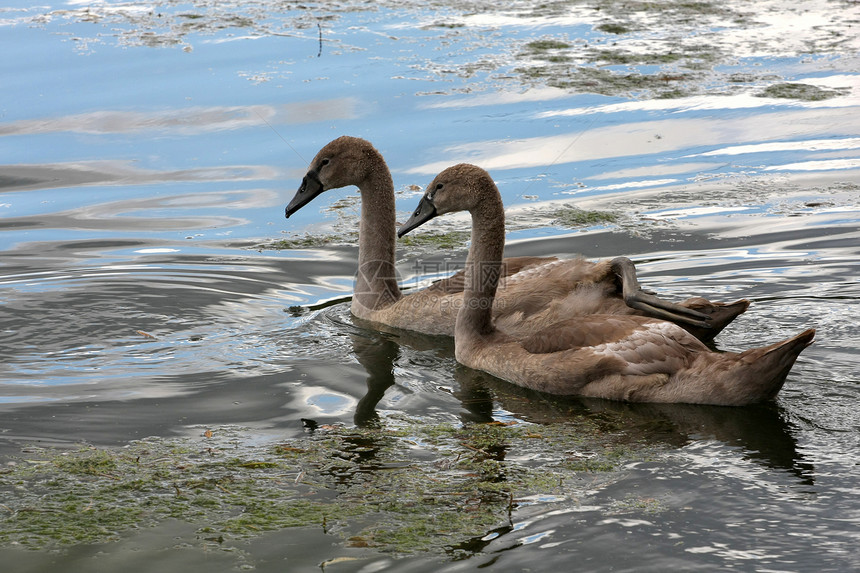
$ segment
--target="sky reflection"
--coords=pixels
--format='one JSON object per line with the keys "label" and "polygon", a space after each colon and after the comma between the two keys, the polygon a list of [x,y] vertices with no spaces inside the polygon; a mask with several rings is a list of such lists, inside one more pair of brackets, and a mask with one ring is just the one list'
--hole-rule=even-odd
{"label": "sky reflection", "polygon": [[290,104],[272,105],[194,107],[153,111],[114,111],[108,110],[54,117],[0,123],[0,136],[44,134],[62,132],[97,134],[128,133],[147,131],[163,131],[183,135],[205,134],[209,132],[253,128],[271,124],[290,124],[295,125],[322,121],[355,119],[358,115],[359,101],[352,97],[343,97],[329,100],[312,100]]}
{"label": "sky reflection", "polygon": [[539,168],[553,165],[628,156],[667,154],[687,150],[686,157],[695,155],[688,152],[704,147],[731,144],[735,146],[749,142],[773,141],[813,137],[817,141],[824,135],[838,136],[860,132],[860,110],[855,107],[830,109],[784,110],[758,114],[754,117],[688,117],[629,122],[622,125],[596,126],[565,134],[506,140],[485,140],[450,146],[441,151],[451,159],[427,163],[406,169],[407,174],[434,174],[455,162],[464,160],[478,164],[491,171],[498,171],[522,168]]}
{"label": "sky reflection", "polygon": [[535,114],[535,118],[570,117],[588,115],[596,113],[649,112],[658,111],[676,113],[703,111],[737,110],[763,108],[769,109],[775,106],[789,108],[834,108],[860,106],[860,78],[855,75],[841,75],[805,78],[801,81],[791,82],[786,84],[810,85],[843,90],[841,95],[827,99],[810,101],[768,97],[752,92],[730,95],[726,94],[694,96],[674,99],[655,99],[637,100],[593,106],[582,106],[564,109],[542,111]]}

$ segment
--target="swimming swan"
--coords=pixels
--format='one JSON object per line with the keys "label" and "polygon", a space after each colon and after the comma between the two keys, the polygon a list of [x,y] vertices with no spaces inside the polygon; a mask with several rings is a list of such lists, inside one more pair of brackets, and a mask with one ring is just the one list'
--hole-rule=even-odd
{"label": "swimming swan", "polygon": [[725,405],[745,405],[774,398],[783,385],[787,374],[802,350],[812,343],[815,331],[811,329],[779,343],[738,353],[721,353],[712,351],[685,330],[670,322],[642,316],[589,315],[561,321],[525,339],[517,340],[495,328],[490,311],[496,292],[505,238],[503,205],[497,188],[487,172],[473,165],[461,164],[442,171],[430,184],[413,216],[398,231],[399,237],[435,216],[456,211],[470,211],[472,218],[472,240],[465,272],[465,299],[455,322],[455,357],[464,365],[487,372],[517,385],[554,394],[578,395],[635,402],[679,402]]}
{"label": "swimming swan", "polygon": [[[299,189],[285,211],[287,218],[326,190],[354,185],[359,188],[362,204],[359,232],[358,270],[351,310],[356,317],[390,326],[429,334],[453,336],[457,312],[462,302],[464,274],[460,272],[421,290],[404,295],[397,284],[395,269],[395,196],[391,174],[381,154],[368,141],[344,135],[325,145],[312,161]],[[500,288],[495,301],[494,314],[497,327],[514,336],[526,336],[564,317],[591,313],[622,314],[647,314],[678,322],[704,340],[710,340],[747,307],[749,302],[743,299],[730,304],[716,303],[697,297],[676,305],[662,300],[640,290],[633,262],[623,257],[594,263],[581,259],[560,260],[554,257],[513,257],[504,259]]]}

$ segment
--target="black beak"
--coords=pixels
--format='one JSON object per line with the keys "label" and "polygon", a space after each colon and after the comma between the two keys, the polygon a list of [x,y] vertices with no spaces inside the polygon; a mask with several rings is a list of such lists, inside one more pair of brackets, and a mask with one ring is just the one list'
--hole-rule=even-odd
{"label": "black beak", "polygon": [[406,223],[401,226],[397,233],[398,238],[399,238],[428,221],[437,216],[437,210],[431,199],[424,195],[420,201],[418,206]]}
{"label": "black beak", "polygon": [[285,217],[288,218],[324,191],[323,185],[316,170],[310,170],[303,179],[300,187],[291,201],[285,210]]}

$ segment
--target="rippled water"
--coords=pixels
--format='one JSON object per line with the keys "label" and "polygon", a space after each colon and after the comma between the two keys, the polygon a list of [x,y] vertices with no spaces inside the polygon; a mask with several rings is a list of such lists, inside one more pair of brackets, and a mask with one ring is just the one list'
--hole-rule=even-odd
{"label": "rippled water", "polygon": [[[666,570],[848,571],[859,568],[860,336],[855,322],[860,300],[860,86],[856,2],[757,3],[759,11],[731,3],[692,13],[619,12],[610,1],[599,12],[585,5],[516,3],[504,13],[489,5],[306,5],[261,2],[81,3],[0,8],[0,32],[6,38],[0,114],[0,451],[6,459],[34,446],[120,446],[140,437],[199,436],[200,428],[239,424],[265,440],[303,436],[302,418],[347,425],[399,413],[440,421],[526,420],[549,425],[576,416],[624,418],[630,442],[670,446],[574,503],[519,505],[509,525],[470,542],[470,559],[449,562],[434,554],[400,558],[350,548],[318,530],[292,529],[263,535],[244,544],[244,564],[263,570],[297,569],[345,556],[331,570],[531,570],[538,558],[542,566],[621,571]],[[319,147],[344,133],[368,138],[383,152],[393,172],[403,214],[413,207],[420,189],[440,169],[464,159],[491,170],[509,207],[509,254],[628,255],[636,261],[643,283],[667,297],[749,298],[754,305],[716,340],[719,349],[740,350],[816,327],[816,343],[803,353],[775,403],[749,408],[636,405],[537,397],[455,365],[450,341],[368,330],[347,312],[356,255],[352,233],[360,211],[350,190],[328,194],[286,221],[282,211]],[[168,523],[156,530],[131,533],[121,542],[44,552],[0,549],[21,570],[148,570],[156,558],[165,570],[229,569],[238,563],[227,551],[199,558],[192,526]],[[400,273],[412,285],[442,262],[463,260],[465,250],[401,249]],[[559,62],[656,77],[660,81],[616,86],[560,73]],[[571,229],[559,221],[558,208],[567,204],[615,212],[620,219],[610,227]],[[594,63],[587,50],[613,48],[630,54],[678,52],[682,62]],[[309,236],[326,238],[325,246],[281,250],[265,248],[277,240]],[[767,87],[794,82],[817,96],[776,97]],[[568,43],[551,60],[526,45],[547,39]],[[627,25],[630,32],[616,35],[597,30],[609,20]],[[459,229],[463,219],[440,220],[436,229]],[[692,50],[698,42],[709,46],[714,62]],[[627,499],[633,510],[610,511]]]}

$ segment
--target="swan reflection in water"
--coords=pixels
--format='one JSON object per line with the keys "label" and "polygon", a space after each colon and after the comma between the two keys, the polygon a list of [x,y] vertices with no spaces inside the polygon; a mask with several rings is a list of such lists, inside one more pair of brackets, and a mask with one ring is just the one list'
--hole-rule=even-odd
{"label": "swan reflection in water", "polygon": [[[794,429],[784,408],[774,401],[740,407],[675,404],[627,403],[591,398],[548,395],[513,385],[486,373],[457,364],[453,372],[453,394],[463,408],[458,417],[465,423],[489,423],[500,410],[527,422],[541,424],[565,423],[577,418],[585,418],[617,438],[619,432],[631,443],[662,444],[680,448],[700,440],[716,440],[729,446],[741,448],[742,456],[767,468],[791,472],[802,485],[813,485],[814,468],[799,452]],[[429,337],[409,332],[390,330],[386,332],[372,330],[358,320],[349,334],[356,357],[367,373],[367,390],[355,406],[354,423],[360,427],[381,423],[376,407],[389,388],[395,385],[395,367],[407,352],[432,350],[440,358],[453,359],[453,341],[447,338]]]}

